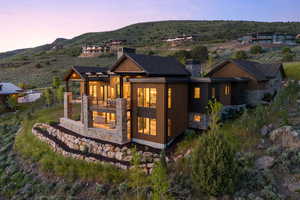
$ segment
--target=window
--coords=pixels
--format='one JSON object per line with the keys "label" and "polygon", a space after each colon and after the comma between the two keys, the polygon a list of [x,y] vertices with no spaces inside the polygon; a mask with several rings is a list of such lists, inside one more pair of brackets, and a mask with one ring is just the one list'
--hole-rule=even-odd
{"label": "window", "polygon": [[156,123],[156,119],[140,117],[138,117],[138,133],[147,135],[151,135],[155,136],[157,135],[156,130],[157,125]]}
{"label": "window", "polygon": [[156,106],[157,93],[156,88],[138,88],[138,106],[141,107],[146,107],[155,108]]}
{"label": "window", "polygon": [[171,119],[168,119],[168,137],[171,137],[172,135],[172,124]]}
{"label": "window", "polygon": [[216,88],[212,88],[212,92],[211,96],[212,98],[216,98]]}
{"label": "window", "polygon": [[195,87],[197,88],[194,88],[194,98],[196,99],[200,99],[201,95],[201,91],[199,87]]}
{"label": "window", "polygon": [[226,84],[225,89],[225,95],[230,95],[231,89],[229,84]]}
{"label": "window", "polygon": [[168,108],[171,109],[172,105],[172,89],[170,88],[168,88]]}
{"label": "window", "polygon": [[97,85],[93,84],[90,82],[89,85],[89,95],[93,97],[97,97]]}
{"label": "window", "polygon": [[194,120],[196,122],[200,122],[201,120],[201,116],[199,114],[195,114],[194,117],[193,121]]}

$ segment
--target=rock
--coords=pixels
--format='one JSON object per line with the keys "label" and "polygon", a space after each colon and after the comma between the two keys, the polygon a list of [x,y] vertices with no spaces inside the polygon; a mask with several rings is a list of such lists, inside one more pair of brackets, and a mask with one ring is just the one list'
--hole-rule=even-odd
{"label": "rock", "polygon": [[121,160],[122,160],[123,156],[123,152],[116,152],[115,157],[116,159]]}
{"label": "rock", "polygon": [[300,136],[299,132],[295,130],[290,126],[285,126],[275,130],[270,133],[270,140],[274,143],[276,143],[282,146],[282,147],[293,148],[299,148],[300,146]]}
{"label": "rock", "polygon": [[300,190],[300,183],[291,183],[287,185],[288,189],[293,192],[296,192]]}
{"label": "rock", "polygon": [[269,132],[268,125],[267,127],[266,125],[262,127],[260,131],[260,134],[265,137],[265,135],[266,137]]}
{"label": "rock", "polygon": [[145,157],[152,157],[153,154],[150,152],[144,152],[143,155]]}
{"label": "rock", "polygon": [[256,168],[260,169],[264,169],[271,168],[274,164],[274,158],[270,156],[264,156],[256,160],[255,164]]}

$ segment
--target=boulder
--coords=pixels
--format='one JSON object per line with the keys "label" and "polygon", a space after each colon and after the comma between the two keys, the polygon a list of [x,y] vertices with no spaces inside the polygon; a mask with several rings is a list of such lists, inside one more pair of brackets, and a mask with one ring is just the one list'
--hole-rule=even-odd
{"label": "boulder", "polygon": [[263,156],[256,160],[255,164],[256,168],[261,169],[266,169],[271,168],[274,164],[274,158],[269,156]]}
{"label": "boulder", "polygon": [[282,127],[277,129],[271,132],[269,137],[272,142],[277,144],[283,147],[290,148],[299,148],[300,146],[300,136],[299,132],[295,130],[290,126],[284,126]]}
{"label": "boulder", "polygon": [[116,152],[115,154],[115,158],[119,160],[122,160],[123,156],[123,152]]}

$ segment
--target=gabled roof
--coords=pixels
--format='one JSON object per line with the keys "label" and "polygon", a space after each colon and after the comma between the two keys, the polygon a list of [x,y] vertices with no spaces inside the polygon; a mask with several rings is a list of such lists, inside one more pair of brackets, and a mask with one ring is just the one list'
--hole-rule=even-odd
{"label": "gabled roof", "polygon": [[89,76],[94,75],[106,75],[108,70],[108,68],[106,67],[102,67],[94,66],[96,67],[88,66],[73,66],[71,70],[64,79],[67,80],[72,73],[73,71],[77,73],[82,79],[87,79]]}
{"label": "gabled roof", "polygon": [[279,70],[283,70],[282,71],[284,77],[284,73],[283,69],[282,64],[278,63],[268,64],[263,64],[256,62],[244,60],[240,60],[235,59],[231,60],[225,61],[219,64],[210,71],[207,75],[208,76],[210,76],[221,69],[227,64],[229,63],[233,63],[239,67],[244,71],[245,71],[254,77],[256,80],[261,81],[265,81],[271,78],[274,78]]}
{"label": "gabled roof", "polygon": [[22,91],[22,89],[11,83],[1,83],[0,81],[0,95],[3,95],[16,94]]}
{"label": "gabled roof", "polygon": [[190,74],[185,68],[185,66],[183,65],[173,57],[165,57],[155,56],[136,54],[126,53],[111,67],[110,71],[114,72],[114,71],[123,60],[127,58],[132,60],[137,66],[141,68],[142,71],[151,76],[189,76]]}

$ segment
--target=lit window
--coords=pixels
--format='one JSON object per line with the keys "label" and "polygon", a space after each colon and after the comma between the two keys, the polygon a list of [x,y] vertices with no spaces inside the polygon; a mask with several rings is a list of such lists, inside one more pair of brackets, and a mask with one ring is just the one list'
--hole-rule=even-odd
{"label": "lit window", "polygon": [[215,98],[216,96],[216,88],[212,88],[212,95],[211,93],[212,98]]}
{"label": "lit window", "polygon": [[156,106],[157,93],[156,88],[138,88],[138,106],[141,107],[148,107],[155,108]]}
{"label": "lit window", "polygon": [[199,122],[201,121],[201,116],[199,114],[195,114],[194,117],[194,121]]}
{"label": "lit window", "polygon": [[89,95],[93,97],[97,97],[97,86],[94,84],[89,83]]}
{"label": "lit window", "polygon": [[230,95],[230,94],[231,90],[230,92],[231,89],[229,84],[226,84],[225,89],[225,95]]}
{"label": "lit window", "polygon": [[199,87],[195,88],[194,89],[194,98],[196,99],[200,99],[201,95],[201,92]]}
{"label": "lit window", "polygon": [[156,130],[156,125],[157,127],[156,120],[157,119],[148,118],[138,117],[138,131],[140,134],[151,135],[155,136],[157,135]]}
{"label": "lit window", "polygon": [[172,105],[172,89],[170,88],[168,88],[168,108],[171,109]]}

